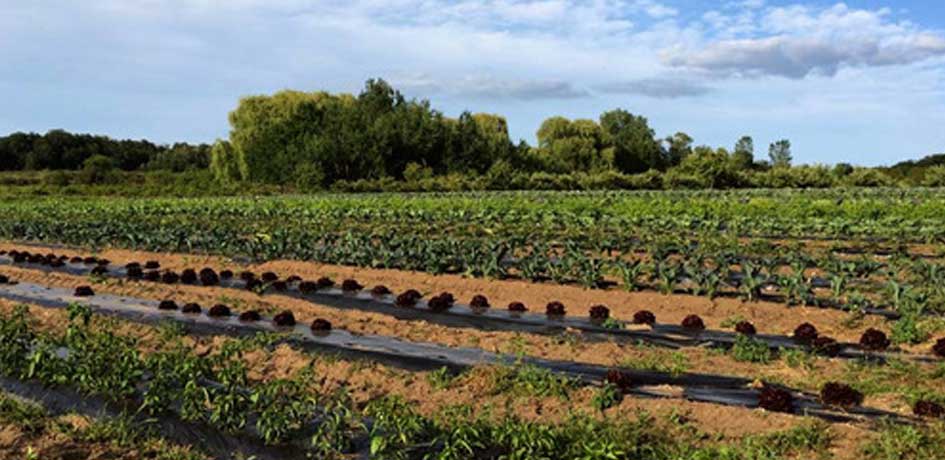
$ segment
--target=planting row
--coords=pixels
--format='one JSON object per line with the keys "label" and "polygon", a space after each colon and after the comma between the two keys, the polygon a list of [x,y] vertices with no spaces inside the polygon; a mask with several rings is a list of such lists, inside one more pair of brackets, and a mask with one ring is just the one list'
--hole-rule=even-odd
{"label": "planting row", "polygon": [[[164,319],[173,319],[217,333],[238,334],[255,331],[293,332],[292,342],[304,347],[311,346],[315,349],[330,349],[354,355],[378,358],[391,363],[426,363],[428,368],[444,366],[459,368],[485,363],[522,363],[543,368],[589,382],[605,382],[624,392],[645,396],[670,396],[661,385],[670,385],[682,388],[683,397],[692,400],[752,407],[760,406],[770,410],[785,410],[786,406],[768,405],[768,399],[761,394],[780,394],[775,400],[783,400],[788,394],[792,403],[790,411],[834,419],[849,417],[889,417],[893,414],[855,406],[862,402],[861,396],[853,405],[832,398],[830,388],[826,385],[819,398],[775,386],[759,390],[747,388],[752,380],[732,377],[692,374],[673,375],[664,373],[610,368],[580,363],[556,361],[527,357],[498,355],[480,350],[405,342],[380,336],[354,335],[341,331],[309,331],[297,328],[291,329],[277,326],[274,317],[269,324],[244,324],[233,318],[214,317],[176,312],[170,316],[160,310],[161,305],[170,308],[170,302],[154,302],[138,299],[103,295],[84,301],[98,311],[131,320],[157,324]],[[0,287],[0,296],[14,300],[62,308],[74,298],[58,289],[19,284],[14,286]],[[837,407],[845,408],[843,414],[829,409]],[[83,288],[82,293],[87,294],[88,290]]]}
{"label": "planting row", "polygon": [[[142,263],[132,262],[121,268],[110,266],[109,261],[92,257],[70,257],[52,254],[35,255],[13,250],[15,258],[35,264],[63,267],[70,266],[74,274],[82,274],[126,276],[130,279],[213,286],[218,285],[248,289],[258,293],[272,291],[289,294],[294,293],[304,298],[310,297],[339,299],[345,307],[363,308],[368,301],[380,306],[370,310],[396,314],[397,309],[384,308],[390,305],[403,308],[413,308],[419,306],[423,296],[419,291],[411,289],[393,297],[385,286],[374,286],[367,295],[356,294],[365,288],[353,278],[342,281],[340,290],[334,289],[335,281],[325,277],[312,281],[306,281],[297,276],[281,277],[272,271],[258,275],[248,271],[240,272],[238,282],[230,270],[217,272],[208,266],[200,270],[186,269],[179,274],[170,270],[159,271],[161,265],[155,261]],[[689,315],[677,326],[657,324],[655,315],[651,311],[642,310],[635,313],[630,321],[620,321],[611,317],[609,308],[603,305],[594,305],[588,309],[589,321],[566,317],[566,307],[559,301],[550,302],[544,307],[548,320],[538,321],[537,316],[527,314],[527,308],[522,302],[511,302],[508,307],[510,316],[502,317],[489,311],[490,303],[484,295],[475,295],[466,306],[457,306],[453,294],[445,292],[428,299],[423,306],[427,311],[488,320],[502,318],[502,323],[528,325],[539,324],[556,328],[570,327],[606,335],[625,336],[660,344],[668,343],[680,346],[702,342],[730,345],[736,341],[736,335],[708,330],[699,315]],[[827,336],[819,335],[813,325],[806,323],[797,327],[792,337],[765,335],[755,337],[759,342],[768,344],[772,348],[789,348],[805,346],[816,352],[832,356],[861,357],[863,351],[873,353],[885,351],[890,347],[891,341],[884,332],[870,328],[862,334],[858,344],[860,352]],[[734,324],[734,332],[738,335],[756,336],[756,327],[746,320]],[[637,328],[626,329],[629,324],[650,326],[651,331],[644,331]],[[682,334],[683,338],[674,341],[674,335]],[[437,322],[437,317],[426,318]]]}
{"label": "planting row", "polygon": [[29,199],[5,201],[2,208],[4,215],[91,220],[116,224],[150,219],[167,222],[245,223],[244,228],[276,223],[282,226],[317,229],[321,234],[355,227],[376,228],[399,225],[398,230],[446,230],[459,236],[490,234],[505,237],[520,234],[556,239],[585,237],[589,239],[663,233],[690,234],[776,235],[780,238],[814,236],[833,238],[887,238],[897,242],[905,239],[930,241],[942,237],[942,217],[945,213],[945,197],[940,190],[915,190],[755,191],[653,192],[601,192],[567,193],[542,192],[492,193],[329,195],[298,197],[122,200]]}

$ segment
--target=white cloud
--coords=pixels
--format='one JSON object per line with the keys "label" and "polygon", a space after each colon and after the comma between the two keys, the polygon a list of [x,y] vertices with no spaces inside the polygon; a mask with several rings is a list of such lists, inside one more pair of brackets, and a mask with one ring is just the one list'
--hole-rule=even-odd
{"label": "white cloud", "polygon": [[658,99],[672,99],[701,96],[705,95],[713,91],[711,87],[690,79],[681,78],[670,76],[657,77],[607,83],[596,86],[597,91],[612,94],[633,94]]}
{"label": "white cloud", "polygon": [[[905,65],[945,55],[945,37],[940,33],[922,29],[908,21],[891,21],[889,9],[869,10],[851,9],[842,3],[822,10],[800,5],[769,9],[758,21],[757,36],[748,38],[711,40],[697,48],[678,47],[667,50],[663,61],[668,65],[706,71],[712,74],[750,76],[775,75],[791,78],[802,78],[812,74],[834,75],[840,67]],[[723,32],[734,24],[734,18],[712,10],[703,15],[703,20],[711,27]]]}
{"label": "white cloud", "polygon": [[410,91],[420,92],[426,94],[443,94],[478,97],[493,99],[541,100],[550,99],[571,99],[588,97],[589,93],[585,90],[575,87],[570,83],[562,81],[548,80],[527,80],[503,79],[492,76],[470,76],[459,78],[449,78],[439,79],[424,75],[413,77],[395,78],[391,81],[398,87]]}

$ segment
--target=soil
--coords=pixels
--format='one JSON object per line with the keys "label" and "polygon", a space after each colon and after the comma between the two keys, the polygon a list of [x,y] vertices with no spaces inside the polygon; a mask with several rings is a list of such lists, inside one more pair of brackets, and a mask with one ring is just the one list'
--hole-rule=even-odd
{"label": "soil", "polygon": [[[611,419],[623,417],[633,420],[645,413],[653,417],[656,423],[667,424],[668,429],[682,421],[689,427],[706,434],[706,439],[733,441],[745,436],[772,433],[813,422],[803,417],[752,409],[673,399],[657,399],[625,397],[621,403],[601,414],[592,409],[591,403],[595,390],[589,387],[574,389],[567,398],[527,396],[492,391],[497,369],[487,366],[474,368],[460,375],[445,388],[433,388],[426,372],[411,372],[365,361],[347,360],[301,352],[282,344],[271,351],[257,349],[243,354],[252,381],[266,381],[290,377],[309,366],[313,366],[317,379],[310,381],[310,387],[319,394],[328,394],[346,388],[355,402],[361,406],[383,395],[396,395],[403,398],[422,414],[434,417],[448,407],[467,404],[477,414],[503,415],[511,412],[523,419],[555,423],[565,421],[573,414],[581,412],[597,417],[605,416]],[[160,334],[154,327],[120,321],[108,323],[117,333],[137,337],[143,353],[155,349]],[[836,446],[853,445],[871,435],[867,427],[859,424],[835,424],[828,424]],[[66,323],[66,311],[31,307],[31,314],[37,325],[48,331],[56,330],[63,331]],[[193,344],[197,354],[209,354],[232,339],[223,337],[201,338],[184,337],[185,341]],[[12,302],[0,300],[0,313],[6,314],[15,306]],[[852,449],[838,449],[839,458],[856,458]]]}
{"label": "soil", "polygon": [[[94,254],[120,264],[158,260],[163,268],[180,271],[184,268],[263,272],[271,270],[284,278],[293,274],[312,280],[326,275],[338,282],[351,277],[369,288],[382,283],[396,293],[412,288],[429,295],[448,291],[465,303],[478,293],[487,296],[494,309],[521,300],[534,311],[542,311],[549,301],[563,301],[571,315],[585,315],[590,305],[607,304],[612,317],[629,320],[635,311],[646,309],[655,312],[658,322],[678,324],[688,314],[698,314],[710,329],[721,329],[735,318],[751,321],[760,333],[790,335],[798,324],[809,321],[822,333],[843,341],[856,342],[867,327],[890,331],[885,321],[877,317],[854,318],[844,312],[763,302],[746,302],[736,299],[708,299],[692,296],[610,290],[586,290],[579,287],[508,280],[500,281],[392,270],[356,268],[295,261],[273,261],[260,264],[244,264],[213,256],[106,250]],[[387,315],[334,308],[275,294],[262,296],[249,292],[221,288],[110,280],[93,286],[95,292],[198,303],[206,307],[222,302],[237,311],[257,309],[270,314],[290,308],[301,324],[322,317],[338,328],[361,334],[376,334],[453,346],[475,347],[496,352],[521,352],[538,357],[606,365],[653,363],[664,366],[670,363],[671,351],[621,342],[584,342],[577,331],[558,337],[446,327],[419,321],[399,321]],[[284,345],[271,351],[255,350],[244,355],[254,381],[289,377],[311,365],[319,379],[310,383],[317,392],[329,392],[346,387],[359,405],[387,394],[401,395],[425,415],[436,415],[449,405],[468,404],[478,413],[502,414],[510,411],[528,420],[562,421],[577,410],[594,414],[591,404],[595,389],[583,388],[573,391],[567,399],[489,393],[497,369],[481,366],[463,374],[446,389],[433,388],[425,373],[410,372],[364,361],[346,360],[303,353]],[[664,420],[681,418],[712,439],[733,438],[782,430],[808,422],[802,417],[770,412],[673,399],[651,399],[626,397],[621,404],[606,411],[607,417],[635,417],[643,411]],[[760,378],[815,392],[826,380],[842,380],[848,373],[848,363],[833,359],[816,359],[812,369],[792,368],[779,359],[769,364],[742,363],[720,352],[697,348],[679,350],[687,371]],[[867,425],[831,423],[828,429],[836,437],[832,448],[837,458],[857,458],[857,448],[873,435]],[[88,278],[1,266],[0,271],[19,281],[69,288],[90,283]],[[118,333],[138,336],[143,352],[160,347],[159,332],[151,327],[118,321]],[[889,393],[868,396],[864,405],[906,414],[910,410],[901,395]],[[52,330],[63,327],[64,312],[37,308],[30,309],[40,327]],[[187,338],[201,354],[212,352],[230,338]],[[31,246],[28,250],[71,255],[87,255],[92,252]],[[22,245],[0,243],[0,249],[23,249]],[[906,351],[928,353],[928,343]],[[0,300],[0,311],[8,311],[13,304]]]}
{"label": "soil", "polygon": [[[628,292],[621,290],[588,290],[577,286],[530,282],[519,280],[496,280],[469,278],[458,275],[432,275],[420,272],[352,267],[286,260],[279,260],[256,264],[239,264],[229,259],[213,256],[106,249],[95,254],[122,265],[134,261],[157,260],[163,268],[178,270],[208,266],[220,270],[229,268],[235,272],[248,270],[258,273],[273,271],[284,278],[294,274],[312,280],[325,276],[338,280],[352,278],[369,287],[380,284],[387,286],[395,293],[416,289],[427,296],[450,291],[460,302],[467,302],[476,294],[484,294],[495,308],[502,308],[514,301],[521,301],[533,311],[543,311],[546,304],[552,301],[560,301],[566,306],[569,315],[585,316],[592,305],[606,305],[615,319],[629,320],[635,312],[644,309],[654,312],[659,323],[678,324],[689,314],[698,314],[710,329],[722,329],[722,325],[736,317],[751,321],[761,334],[790,335],[796,326],[804,322],[813,323],[823,335],[828,335],[842,341],[857,341],[863,330],[870,327],[888,331],[885,319],[870,316],[859,321],[855,330],[846,327],[851,315],[842,311],[808,307],[787,307],[783,304],[762,301],[748,302],[733,298],[719,298],[712,300],[702,297],[681,294],[665,295],[655,292]],[[80,252],[32,245],[29,250],[72,255]],[[0,250],[23,249],[23,245],[0,243]]]}

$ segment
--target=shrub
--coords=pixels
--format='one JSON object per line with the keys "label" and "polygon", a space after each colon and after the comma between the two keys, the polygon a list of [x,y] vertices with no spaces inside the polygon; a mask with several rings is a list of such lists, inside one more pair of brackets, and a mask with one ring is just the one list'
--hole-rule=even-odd
{"label": "shrub", "polygon": [[115,182],[117,178],[115,171],[116,167],[112,159],[103,155],[94,155],[84,160],[82,169],[79,173],[78,178],[81,183],[86,184],[102,184]]}
{"label": "shrub", "polygon": [[85,297],[94,296],[94,292],[90,286],[85,285],[79,286],[75,288],[74,292],[74,296],[79,297]]}
{"label": "shrub", "polygon": [[186,303],[181,309],[182,313],[192,314],[196,314],[201,313],[202,309],[200,305],[196,303]]}

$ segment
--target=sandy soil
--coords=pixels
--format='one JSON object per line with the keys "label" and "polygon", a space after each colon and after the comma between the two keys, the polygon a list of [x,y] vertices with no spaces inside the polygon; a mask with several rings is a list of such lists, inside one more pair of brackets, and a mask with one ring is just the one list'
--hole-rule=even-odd
{"label": "sandy soil", "polygon": [[[855,328],[848,327],[850,314],[836,310],[802,307],[787,307],[783,304],[767,302],[747,302],[732,298],[709,299],[691,295],[664,295],[654,292],[627,292],[620,290],[587,290],[580,287],[545,283],[538,284],[517,280],[495,280],[468,278],[458,275],[431,275],[419,272],[362,268],[283,260],[256,264],[242,265],[225,258],[201,255],[158,253],[109,249],[95,254],[121,264],[134,261],[156,260],[165,268],[176,270],[209,266],[217,269],[248,270],[258,273],[272,271],[284,277],[295,275],[311,280],[325,275],[339,281],[352,277],[365,286],[383,284],[397,293],[412,288],[429,295],[448,291],[461,301],[467,302],[476,294],[484,294],[495,308],[501,308],[513,301],[521,301],[534,311],[543,311],[547,302],[558,301],[564,303],[570,315],[584,316],[592,305],[603,304],[609,307],[614,318],[629,320],[636,311],[643,309],[653,311],[659,323],[678,324],[689,314],[699,314],[709,328],[721,329],[723,323],[737,317],[753,322],[760,333],[790,335],[799,324],[810,321],[821,333],[843,341],[857,341],[862,331],[869,327],[889,330],[886,321],[877,317],[868,317],[858,322]],[[91,252],[66,251],[32,245],[33,251],[87,255]],[[23,245],[0,243],[0,250],[23,249]]]}
{"label": "sandy soil", "polygon": [[[255,382],[289,377],[312,365],[318,378],[310,382],[311,388],[322,395],[346,387],[356,403],[362,406],[374,398],[391,394],[401,396],[421,413],[434,416],[447,407],[464,404],[473,408],[475,413],[499,416],[511,412],[525,419],[559,423],[578,411],[599,417],[636,419],[641,413],[651,414],[655,423],[665,424],[667,429],[681,429],[678,421],[684,421],[686,426],[706,434],[706,442],[733,441],[745,436],[777,432],[813,422],[802,417],[765,411],[672,399],[651,399],[627,397],[618,405],[601,414],[592,409],[591,402],[595,389],[581,388],[572,391],[566,399],[554,396],[544,397],[513,395],[491,391],[496,369],[489,367],[477,367],[459,376],[446,389],[434,388],[427,378],[428,373],[406,371],[368,362],[319,357],[282,345],[272,350],[254,350],[242,355]],[[855,448],[871,436],[870,428],[862,424],[833,424],[824,425],[834,437],[832,448],[838,458],[856,458]],[[120,321],[108,324],[119,334],[137,337],[143,352],[153,350],[160,334],[153,327]],[[38,326],[48,331],[65,329],[66,315],[63,311],[31,307],[31,315]],[[184,337],[199,354],[211,353],[231,339],[222,337],[198,338]],[[14,307],[13,303],[0,300],[0,314],[8,313]]]}

